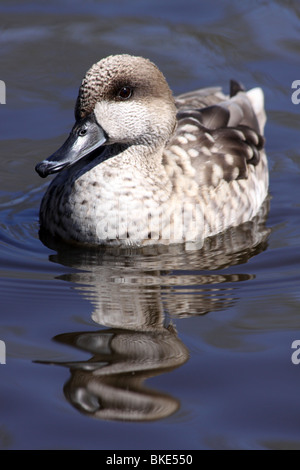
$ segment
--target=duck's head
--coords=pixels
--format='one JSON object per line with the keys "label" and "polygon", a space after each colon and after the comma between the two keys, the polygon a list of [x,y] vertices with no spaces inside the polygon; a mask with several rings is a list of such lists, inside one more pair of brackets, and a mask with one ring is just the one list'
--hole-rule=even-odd
{"label": "duck's head", "polygon": [[127,55],[108,56],[92,66],[86,74],[80,87],[75,109],[75,116],[76,122],[66,142],[53,154],[47,159],[37,164],[36,170],[40,176],[45,177],[51,173],[55,173],[73,164],[93,151],[105,145],[123,144],[128,145],[146,145],[152,147],[156,147],[167,141],[172,134],[176,125],[176,109],[173,97],[168,85],[163,75],[153,63],[144,58]]}

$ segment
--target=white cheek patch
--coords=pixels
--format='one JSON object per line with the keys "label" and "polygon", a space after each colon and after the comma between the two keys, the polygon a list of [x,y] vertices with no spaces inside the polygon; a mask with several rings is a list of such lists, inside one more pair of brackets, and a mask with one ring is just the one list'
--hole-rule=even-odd
{"label": "white cheek patch", "polygon": [[99,103],[97,103],[95,107],[94,112],[97,122],[104,130],[111,140],[118,142],[127,142],[147,132],[147,123],[149,123],[149,118],[146,107],[140,103],[135,101],[117,102],[119,101],[108,101],[104,100]]}

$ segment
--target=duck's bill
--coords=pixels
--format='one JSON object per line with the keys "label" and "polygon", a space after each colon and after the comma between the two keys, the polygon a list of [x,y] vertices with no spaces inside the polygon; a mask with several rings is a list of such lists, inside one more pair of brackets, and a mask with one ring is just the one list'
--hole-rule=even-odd
{"label": "duck's bill", "polygon": [[104,145],[107,139],[103,130],[96,121],[93,112],[92,114],[78,122],[74,126],[66,142],[53,154],[48,158],[37,164],[35,168],[37,172],[41,177],[45,177],[51,174],[58,172],[72,165],[76,162],[95,150]]}

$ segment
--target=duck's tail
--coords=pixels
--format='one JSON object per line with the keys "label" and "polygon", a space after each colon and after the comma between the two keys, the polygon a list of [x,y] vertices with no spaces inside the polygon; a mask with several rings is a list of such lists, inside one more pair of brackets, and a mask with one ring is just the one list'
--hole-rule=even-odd
{"label": "duck's tail", "polygon": [[251,103],[253,109],[258,121],[260,129],[261,134],[263,134],[263,132],[266,120],[266,115],[264,107],[264,94],[261,88],[257,87],[252,89],[247,92],[247,96]]}
{"label": "duck's tail", "polygon": [[[247,92],[243,84],[235,80],[230,80],[230,95],[231,101],[237,103],[244,108],[244,114],[246,118],[247,114],[249,120],[249,111],[250,110],[246,111],[247,105],[243,104],[242,96],[245,94],[250,102],[252,109],[252,115],[253,111],[257,121],[258,128],[257,131],[262,135],[263,135],[266,119],[266,115],[264,107],[264,94],[262,88],[256,87],[248,91]],[[242,91],[242,95],[238,94]],[[253,115],[252,119],[255,119]]]}

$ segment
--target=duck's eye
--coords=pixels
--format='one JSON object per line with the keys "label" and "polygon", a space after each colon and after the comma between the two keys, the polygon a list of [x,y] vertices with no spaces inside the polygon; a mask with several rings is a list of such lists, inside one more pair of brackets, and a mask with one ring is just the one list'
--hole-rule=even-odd
{"label": "duck's eye", "polygon": [[79,130],[78,133],[79,136],[83,136],[86,135],[87,131],[87,129],[85,128],[83,128]]}
{"label": "duck's eye", "polygon": [[132,95],[132,88],[125,86],[120,89],[117,95],[120,99],[125,100],[129,99]]}

